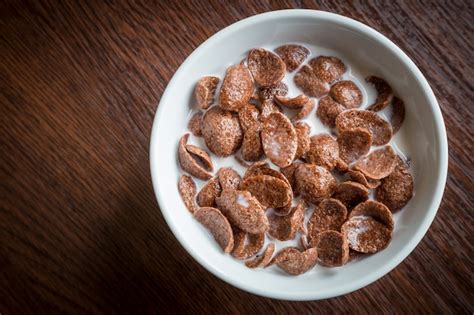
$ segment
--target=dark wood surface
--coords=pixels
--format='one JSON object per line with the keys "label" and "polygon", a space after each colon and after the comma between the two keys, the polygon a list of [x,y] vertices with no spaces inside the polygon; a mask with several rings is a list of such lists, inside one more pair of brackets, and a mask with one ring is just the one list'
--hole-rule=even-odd
{"label": "dark wood surface", "polygon": [[[473,3],[467,1],[371,2],[322,1],[318,4],[301,1],[291,1],[225,4],[221,1],[135,3],[99,1],[5,2],[0,3],[0,122],[1,138],[0,280],[0,314],[49,313],[195,312],[282,312],[315,313],[363,311],[445,313],[474,313],[473,276],[473,174],[474,68]],[[387,276],[357,292],[329,300],[310,302],[287,302],[258,297],[237,289],[217,279],[194,261],[177,242],[161,216],[152,188],[149,171],[148,147],[153,118],[161,95],[176,69],[195,48],[215,32],[238,20],[265,11],[296,7],[320,9],[349,16],[365,23],[388,36],[412,58],[426,76],[438,98],[448,131],[450,157],[447,187],[437,217],[423,240],[410,256]]]}

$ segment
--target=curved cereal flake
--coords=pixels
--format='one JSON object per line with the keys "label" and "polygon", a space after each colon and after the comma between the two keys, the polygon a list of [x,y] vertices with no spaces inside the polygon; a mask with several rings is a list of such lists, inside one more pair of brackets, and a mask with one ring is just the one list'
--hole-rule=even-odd
{"label": "curved cereal flake", "polygon": [[337,116],[346,109],[344,106],[336,102],[333,98],[329,96],[325,96],[319,100],[319,103],[316,114],[323,124],[334,129],[335,125],[335,121]]}
{"label": "curved cereal flake", "polygon": [[336,187],[332,196],[332,198],[339,200],[344,204],[347,209],[351,209],[362,202],[366,201],[368,198],[368,189],[363,185],[359,183],[355,182],[347,181],[349,182],[345,182],[339,183]]}
{"label": "curved cereal flake", "polygon": [[351,163],[358,159],[362,156],[368,153],[372,144],[372,137],[370,133],[367,129],[361,128],[355,128],[351,129],[345,130],[339,134],[337,140],[339,147],[339,155],[342,160],[347,163]]}
{"label": "curved cereal flake", "polygon": [[238,116],[241,127],[244,132],[251,128],[251,127],[259,124],[259,119],[260,111],[255,105],[248,103],[241,108],[238,113]]}
{"label": "curved cereal flake", "polygon": [[413,196],[414,185],[413,178],[404,162],[399,158],[397,158],[397,165],[394,171],[387,177],[381,180],[381,185],[376,189],[375,199],[384,204],[393,212],[395,212],[403,208]]}
{"label": "curved cereal flake", "polygon": [[222,190],[218,177],[214,177],[207,182],[200,191],[197,196],[197,202],[200,207],[214,207],[216,204],[215,199],[221,194]]}
{"label": "curved cereal flake", "polygon": [[262,157],[264,153],[261,141],[261,130],[260,132],[261,127],[258,125],[254,125],[245,132],[241,148],[241,152],[242,158],[246,161],[258,161]]}
{"label": "curved cereal flake", "polygon": [[195,87],[194,94],[198,108],[202,109],[206,109],[210,107],[213,103],[216,89],[220,81],[219,77],[210,76],[206,76],[199,79]]}
{"label": "curved cereal flake", "polygon": [[346,238],[351,249],[363,253],[375,253],[387,247],[391,240],[392,236],[392,230],[385,225],[377,221],[370,217],[364,216],[355,216],[346,221],[342,227],[342,233]]}
{"label": "curved cereal flake", "polygon": [[293,125],[295,129],[297,137],[297,142],[298,144],[295,159],[298,159],[305,155],[308,151],[310,147],[310,143],[311,141],[309,136],[310,132],[310,127],[307,123],[303,122],[299,122]]}
{"label": "curved cereal flake", "polygon": [[300,45],[290,44],[286,44],[288,45],[283,45],[275,49],[275,51],[280,57],[284,62],[288,71],[291,72],[297,69],[304,61],[309,55],[310,51],[305,47]]}
{"label": "curved cereal flake", "polygon": [[367,110],[374,111],[381,111],[389,105],[393,98],[393,92],[391,86],[383,79],[379,77],[374,76],[370,76],[366,78],[366,82],[373,84],[377,92],[377,97],[375,102],[367,108]]}
{"label": "curved cereal flake", "polygon": [[291,189],[286,182],[282,180],[272,176],[266,175],[256,175],[244,179],[242,184],[242,188],[249,191],[255,198],[259,201],[263,208],[277,208],[286,206],[292,199],[292,193]]}
{"label": "curved cereal flake", "polygon": [[179,179],[178,184],[178,190],[183,201],[187,209],[192,213],[194,213],[197,209],[195,200],[197,192],[197,188],[195,183],[194,181],[190,176],[186,175],[182,175]]}
{"label": "curved cereal flake", "polygon": [[329,267],[334,267],[341,266],[347,263],[349,258],[349,247],[348,242],[344,235],[339,232],[335,231],[325,231],[318,235],[316,243],[316,249],[318,253],[318,261],[323,265]]}
{"label": "curved cereal flake", "polygon": [[181,166],[183,170],[196,177],[204,180],[208,179],[212,177],[211,173],[198,163],[194,157],[187,151],[186,146],[187,141],[189,137],[189,134],[184,134],[181,138],[179,142],[178,151],[178,159]]}
{"label": "curved cereal flake", "polygon": [[250,51],[247,60],[248,69],[249,69],[256,83],[260,86],[268,86],[279,83],[284,77],[286,70],[285,64],[281,58],[277,55],[273,53],[262,48],[250,49]]}
{"label": "curved cereal flake", "polygon": [[358,86],[352,81],[346,80],[335,83],[330,89],[329,94],[335,101],[349,109],[351,108],[355,108],[359,107],[362,103],[362,93]]}
{"label": "curved cereal flake", "polygon": [[274,177],[283,181],[287,184],[290,189],[291,187],[290,183],[287,179],[282,173],[269,167],[268,163],[267,163],[263,161],[259,161],[261,162],[256,162],[251,165],[251,167],[249,167],[244,175],[244,179],[254,176],[261,175],[268,175]]}
{"label": "curved cereal flake", "polygon": [[228,111],[224,111],[219,106],[214,106],[207,111],[203,119],[202,131],[205,142],[210,151],[219,156],[225,157],[234,153],[238,150],[242,143],[243,133],[237,115]]}
{"label": "curved cereal flake", "polygon": [[269,264],[275,250],[275,245],[274,243],[270,243],[266,248],[262,254],[258,255],[253,259],[248,261],[245,263],[248,268],[252,268],[252,269],[260,267],[264,267]]}
{"label": "curved cereal flake", "polygon": [[383,119],[374,112],[365,110],[351,109],[352,110],[347,110],[339,114],[336,119],[336,126],[340,134],[341,133],[346,130],[351,129],[358,128],[358,127],[367,129],[371,133],[372,137],[372,145],[382,145],[387,144],[390,140],[392,136],[392,129],[389,123]]}
{"label": "curved cereal flake", "polygon": [[309,149],[306,153],[304,159],[309,163],[318,165],[324,167],[330,171],[334,169],[339,159],[339,148],[338,144],[335,139],[328,134],[321,134],[310,137],[310,145]]}
{"label": "curved cereal flake", "polygon": [[276,97],[283,97],[287,95],[288,93],[288,86],[283,82],[278,82],[278,83],[267,86],[260,87],[258,90],[258,99],[262,102],[266,100],[272,100]]}
{"label": "curved cereal flake", "polygon": [[362,203],[361,203],[352,210],[350,214],[349,219],[356,216],[365,216],[370,217],[386,226],[391,230],[395,229],[394,228],[394,222],[392,214],[388,208],[383,204],[379,202],[372,200],[368,200]]}
{"label": "curved cereal flake", "polygon": [[196,112],[191,118],[188,123],[188,128],[194,136],[199,137],[203,136],[202,135],[202,124],[203,112]]}
{"label": "curved cereal flake", "polygon": [[301,120],[307,117],[315,107],[315,103],[313,100],[309,99],[304,105],[297,113],[296,115],[291,118],[291,121],[294,122]]}
{"label": "curved cereal flake", "polygon": [[251,257],[258,253],[264,245],[265,237],[265,233],[254,234],[250,234],[243,231],[235,227],[233,228],[234,234],[234,247],[232,251],[232,256],[237,259],[243,260]]}
{"label": "curved cereal flake", "polygon": [[237,111],[246,104],[248,103],[254,91],[254,87],[252,77],[248,69],[243,65],[236,65],[228,67],[220,91],[219,100],[219,104],[222,109],[232,111]]}
{"label": "curved cereal flake", "polygon": [[405,117],[405,106],[403,100],[397,97],[394,97],[392,103],[392,112],[390,120],[391,125],[393,130],[393,134],[397,133],[401,127]]}
{"label": "curved cereal flake", "polygon": [[372,152],[367,156],[361,159],[354,164],[353,169],[361,172],[368,178],[375,179],[375,180],[384,178],[391,174],[395,167],[397,162],[397,155],[390,146],[386,146],[383,148],[379,149]]}
{"label": "curved cereal flake", "polygon": [[302,274],[306,272],[315,266],[317,262],[318,256],[317,250],[313,248],[308,249],[302,252],[296,247],[286,247],[278,252],[271,261],[268,266],[275,264],[280,268],[289,274],[294,275],[298,275]]}
{"label": "curved cereal flake", "polygon": [[227,253],[231,251],[234,246],[234,242],[232,230],[230,223],[227,219],[218,209],[210,207],[201,207],[194,213],[194,217],[202,224],[208,229],[222,249]]}
{"label": "curved cereal flake", "polygon": [[264,120],[261,135],[263,149],[266,156],[276,165],[280,167],[289,166],[294,159],[296,152],[298,143],[295,129],[288,118],[284,115],[280,113],[272,113]]}
{"label": "curved cereal flake", "polygon": [[346,71],[346,68],[343,62],[339,59],[335,57],[327,56],[319,56],[314,58],[309,61],[309,65],[313,70],[314,73],[322,80],[329,83],[339,80]]}
{"label": "curved cereal flake", "polygon": [[282,168],[280,168],[280,172],[284,175],[288,182],[289,182],[292,189],[295,197],[299,195],[299,193],[296,189],[296,185],[295,172],[297,168],[300,164],[303,164],[300,162],[293,162],[293,163],[286,167]]}
{"label": "curved cereal flake", "polygon": [[311,97],[315,97],[319,98],[325,95],[329,92],[330,88],[329,84],[318,77],[313,71],[311,67],[304,65],[297,73],[294,77],[294,83],[307,95]]}
{"label": "curved cereal flake", "polygon": [[332,230],[336,231],[340,231],[342,226],[346,220],[347,216],[347,210],[343,203],[336,199],[330,198],[323,198],[319,204],[317,204],[309,220],[307,225],[308,231],[308,237],[309,247],[313,247],[316,245],[317,235],[325,231]]}
{"label": "curved cereal flake", "polygon": [[211,172],[213,171],[213,166],[212,161],[208,153],[195,145],[187,144],[186,149],[201,166],[208,171]]}
{"label": "curved cereal flake", "polygon": [[264,210],[256,198],[248,191],[230,190],[224,190],[216,200],[217,206],[233,225],[248,233],[255,234],[259,234],[265,232],[268,228],[268,220],[264,212]]}
{"label": "curved cereal flake", "polygon": [[306,103],[310,101],[309,97],[303,94],[301,94],[293,98],[281,96],[276,96],[275,99],[278,104],[284,107],[291,109],[299,109],[303,107]]}
{"label": "curved cereal flake", "polygon": [[349,170],[348,173],[352,181],[358,182],[359,183],[370,189],[378,188],[377,187],[381,184],[380,180],[376,180],[368,178],[366,178],[364,174],[362,172],[353,170]]}
{"label": "curved cereal flake", "polygon": [[311,164],[300,164],[296,170],[295,173],[296,186],[302,197],[304,199],[310,203],[317,204],[320,198],[329,197],[333,192],[336,182],[335,178],[333,176],[328,170],[323,167]]}
{"label": "curved cereal flake", "polygon": [[242,180],[241,176],[234,170],[233,169],[229,167],[225,167],[220,169],[217,174],[219,181],[222,190],[230,189],[234,189],[235,190],[239,188]]}
{"label": "curved cereal flake", "polygon": [[272,214],[268,217],[269,221],[269,228],[268,233],[272,238],[277,239],[281,241],[285,241],[294,239],[297,232],[304,223],[304,221],[306,206],[305,202],[301,200],[296,206],[292,208],[289,214],[285,216],[281,216],[274,214]]}

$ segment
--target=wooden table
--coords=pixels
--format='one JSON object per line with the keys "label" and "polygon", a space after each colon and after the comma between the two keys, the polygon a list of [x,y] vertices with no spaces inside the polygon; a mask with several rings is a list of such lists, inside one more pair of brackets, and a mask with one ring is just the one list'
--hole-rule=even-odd
{"label": "wooden table", "polygon": [[[70,313],[155,312],[282,312],[309,313],[382,311],[387,312],[472,313],[474,309],[473,280],[473,138],[474,128],[473,5],[467,0],[437,3],[433,1],[400,3],[388,1],[378,4],[326,1],[316,4],[300,1],[282,1],[278,4],[254,3],[223,5],[221,1],[182,3],[129,4],[124,1],[112,4],[101,1],[74,1],[68,2],[0,4],[0,128],[1,132],[0,289],[0,314],[65,312]],[[149,171],[148,149],[153,117],[165,86],[177,68],[194,49],[215,32],[243,18],[266,11],[296,7],[320,9],[346,15],[367,24],[386,35],[410,56],[426,76],[438,98],[448,131],[450,158],[447,186],[437,217],[422,242],[408,258],[387,276],[357,292],[329,300],[312,302],[287,302],[258,297],[235,288],[217,279],[194,261],[179,244],[164,222],[153,193]]]}

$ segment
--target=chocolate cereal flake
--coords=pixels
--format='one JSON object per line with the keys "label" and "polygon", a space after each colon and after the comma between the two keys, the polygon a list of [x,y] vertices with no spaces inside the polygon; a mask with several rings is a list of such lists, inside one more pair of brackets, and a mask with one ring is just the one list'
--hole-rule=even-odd
{"label": "chocolate cereal flake", "polygon": [[292,193],[291,189],[286,182],[282,180],[272,176],[266,175],[258,175],[245,178],[242,184],[242,188],[249,191],[259,202],[263,208],[277,208],[286,206],[292,199]]}
{"label": "chocolate cereal flake", "polygon": [[335,189],[332,197],[341,201],[345,205],[347,209],[351,209],[362,202],[366,201],[368,198],[368,189],[363,185],[359,183],[355,182],[348,181],[344,182],[338,184]]}
{"label": "chocolate cereal flake", "polygon": [[354,164],[353,169],[361,172],[368,178],[375,179],[375,180],[384,178],[391,174],[394,169],[396,165],[397,159],[396,161],[397,155],[389,145],[388,145],[372,152],[367,156],[361,159]]}
{"label": "chocolate cereal flake", "polygon": [[345,130],[339,134],[337,140],[339,147],[339,155],[342,160],[347,163],[351,163],[358,159],[362,156],[368,153],[372,144],[372,136],[368,130],[364,128],[354,128]]}
{"label": "chocolate cereal flake", "polygon": [[184,134],[181,138],[179,142],[178,151],[178,159],[181,166],[183,170],[196,177],[202,179],[208,179],[212,177],[211,173],[206,169],[188,152],[186,148],[187,141],[189,137],[189,134]]}
{"label": "chocolate cereal flake", "polygon": [[275,264],[280,268],[289,274],[294,275],[299,275],[305,273],[316,265],[318,256],[317,250],[313,248],[308,249],[302,252],[296,247],[286,247],[278,252],[271,261],[268,266]]}
{"label": "chocolate cereal flake", "polygon": [[352,81],[346,80],[335,83],[331,88],[329,94],[336,102],[344,106],[349,109],[356,108],[360,106],[362,102],[362,93],[358,86]]}
{"label": "chocolate cereal flake", "polygon": [[237,111],[250,101],[254,88],[253,81],[249,70],[243,65],[235,65],[228,68],[220,91],[219,100],[219,104],[222,109],[232,111]]}
{"label": "chocolate cereal flake", "polygon": [[213,236],[221,248],[227,253],[231,251],[234,245],[234,241],[233,236],[232,229],[228,220],[218,209],[210,207],[201,207],[194,213],[194,217],[202,224],[206,227]]}
{"label": "chocolate cereal flake", "polygon": [[392,136],[392,129],[389,123],[383,119],[374,112],[365,110],[351,109],[343,112],[338,115],[335,122],[339,133],[349,129],[360,128],[365,128],[371,133],[372,137],[372,145],[382,145],[387,144],[390,140]]}
{"label": "chocolate cereal flake", "polygon": [[260,86],[270,86],[276,84],[282,80],[285,74],[286,70],[285,64],[281,58],[277,55],[273,53],[262,48],[250,49],[250,51],[247,60],[247,64],[250,71],[256,83]]}
{"label": "chocolate cereal flake", "polygon": [[308,237],[309,247],[313,247],[316,245],[317,235],[325,231],[331,230],[336,231],[341,231],[342,226],[346,220],[347,216],[347,210],[343,203],[337,199],[329,198],[323,198],[316,206],[311,217],[310,218],[307,225],[308,231]]}
{"label": "chocolate cereal flake", "polygon": [[393,134],[397,133],[401,127],[405,117],[405,106],[403,100],[397,97],[394,97],[392,103],[392,112],[390,120],[391,126],[392,124]]}
{"label": "chocolate cereal flake", "polygon": [[196,101],[197,107],[204,110],[208,108],[213,104],[215,95],[216,89],[220,81],[219,77],[210,76],[206,76],[199,79],[195,87],[194,94]]}
{"label": "chocolate cereal flake", "polygon": [[393,98],[393,92],[391,86],[383,79],[379,77],[375,76],[370,76],[366,78],[366,82],[373,84],[378,94],[375,102],[367,108],[367,110],[374,111],[381,111],[389,105]]}
{"label": "chocolate cereal flake", "polygon": [[356,216],[349,219],[342,227],[342,231],[348,242],[350,248],[358,252],[365,253],[375,253],[387,247],[392,237],[392,231],[385,225],[377,221],[370,217],[364,216]]}
{"label": "chocolate cereal flake", "polygon": [[283,167],[290,165],[294,159],[296,154],[297,146],[298,145],[296,132],[292,124],[288,118],[281,113],[272,113],[263,121],[263,127],[261,132],[262,144],[265,154],[276,166]]}
{"label": "chocolate cereal flake", "polygon": [[195,200],[197,191],[197,189],[196,185],[194,181],[190,176],[186,175],[182,175],[179,179],[178,184],[178,190],[183,201],[186,207],[191,213],[195,212],[197,208]]}
{"label": "chocolate cereal flake", "polygon": [[331,128],[335,127],[335,121],[337,116],[346,109],[344,106],[336,102],[333,98],[329,96],[325,96],[319,100],[319,103],[316,114],[323,124]]}
{"label": "chocolate cereal flake", "polygon": [[215,202],[216,198],[221,194],[222,190],[218,177],[214,177],[207,182],[200,191],[197,196],[197,202],[200,207],[215,207],[216,203]]}
{"label": "chocolate cereal flake", "polygon": [[303,156],[307,153],[310,147],[310,143],[311,141],[309,136],[310,132],[310,127],[307,123],[303,122],[299,122],[293,125],[295,129],[297,137],[297,142],[298,144],[295,159],[298,159]]}
{"label": "chocolate cereal flake", "polygon": [[268,228],[268,220],[264,212],[264,210],[256,198],[248,191],[230,190],[224,190],[216,200],[217,206],[233,225],[248,233],[257,234],[265,232]]}
{"label": "chocolate cereal flake", "polygon": [[291,72],[297,69],[304,61],[308,56],[310,52],[306,47],[300,45],[290,44],[281,46],[274,50],[281,58],[285,62],[287,70]]}
{"label": "chocolate cereal flake", "polygon": [[203,112],[196,112],[190,119],[188,123],[188,128],[194,136],[199,137],[203,136],[202,135],[202,126]]}
{"label": "chocolate cereal flake", "polygon": [[338,161],[339,157],[339,148],[338,144],[335,139],[328,134],[321,134],[310,137],[310,146],[304,157],[308,163],[315,164],[324,167],[330,171],[334,169]]}
{"label": "chocolate cereal flake", "polygon": [[322,80],[313,72],[312,68],[305,64],[297,73],[294,77],[294,83],[307,95],[311,97],[315,97],[319,98],[325,95],[329,92],[330,87],[328,83]]}
{"label": "chocolate cereal flake", "polygon": [[335,231],[325,231],[318,235],[316,243],[316,249],[318,253],[318,259],[321,264],[328,267],[334,267],[341,266],[347,263],[349,258],[349,247],[348,242],[344,235],[339,232]]}
{"label": "chocolate cereal flake", "polygon": [[346,68],[343,62],[339,59],[335,57],[327,56],[319,56],[314,58],[309,61],[309,65],[313,70],[316,75],[322,80],[326,82],[331,83],[339,80],[346,71]]}
{"label": "chocolate cereal flake", "polygon": [[328,170],[323,167],[311,164],[300,164],[295,172],[295,177],[297,190],[299,191],[303,199],[310,203],[317,204],[320,198],[328,197],[332,194],[336,184],[336,180]]}
{"label": "chocolate cereal flake", "polygon": [[264,267],[268,265],[271,260],[272,257],[275,250],[275,244],[271,242],[266,248],[262,254],[258,255],[253,259],[248,261],[245,263],[248,268],[255,268]]}

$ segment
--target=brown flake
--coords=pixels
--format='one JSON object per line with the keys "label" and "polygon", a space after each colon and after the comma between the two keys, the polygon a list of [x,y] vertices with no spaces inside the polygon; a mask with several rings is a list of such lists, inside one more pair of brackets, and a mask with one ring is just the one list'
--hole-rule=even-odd
{"label": "brown flake", "polygon": [[348,181],[344,182],[338,184],[335,189],[332,197],[339,200],[344,204],[347,209],[351,209],[362,202],[366,201],[368,198],[368,189],[363,185],[359,183],[355,182]]}
{"label": "brown flake", "polygon": [[351,129],[358,128],[358,127],[367,129],[371,133],[372,137],[372,145],[382,145],[387,144],[390,140],[392,136],[392,129],[389,123],[383,119],[374,112],[365,110],[351,109],[352,110],[347,110],[339,114],[336,119],[336,126],[339,133],[341,133],[346,130]]}
{"label": "brown flake", "polygon": [[372,152],[367,156],[359,160],[354,164],[353,169],[361,172],[368,178],[375,179],[375,180],[384,178],[391,174],[395,167],[397,162],[397,155],[389,145],[388,145]]}
{"label": "brown flake", "polygon": [[365,253],[375,253],[387,247],[391,240],[392,236],[392,230],[385,225],[377,221],[370,217],[364,216],[355,216],[346,221],[342,227],[342,234],[346,237],[350,248],[358,252]]}
{"label": "brown flake", "polygon": [[194,213],[194,217],[202,224],[208,229],[222,249],[227,253],[231,251],[234,245],[234,241],[233,236],[232,229],[228,220],[218,209],[210,207],[201,207]]}
{"label": "brown flake", "polygon": [[181,166],[183,170],[196,177],[202,179],[208,179],[212,177],[211,173],[202,166],[196,160],[186,149],[186,144],[190,134],[184,134],[181,138],[179,142],[178,151],[178,159]]}
{"label": "brown flake", "polygon": [[222,190],[218,177],[214,177],[208,181],[203,187],[200,191],[197,196],[197,202],[200,207],[215,207],[216,203],[215,202],[216,198],[221,194]]}
{"label": "brown flake", "polygon": [[256,124],[251,127],[245,132],[242,144],[241,149],[242,158],[246,161],[257,161],[264,155],[261,139],[261,129],[260,125]]}
{"label": "brown flake", "polygon": [[187,144],[186,149],[201,166],[208,171],[211,172],[213,171],[213,166],[212,161],[208,153],[195,145]]}
{"label": "brown flake", "polygon": [[188,128],[194,136],[199,137],[203,136],[202,135],[202,126],[203,112],[199,111],[201,112],[196,112],[191,118],[188,123]]}
{"label": "brown flake", "polygon": [[330,88],[329,84],[321,79],[313,72],[312,68],[305,64],[297,73],[294,77],[294,83],[307,95],[311,97],[315,97],[319,98],[325,95],[329,92]]}
{"label": "brown flake", "polygon": [[260,112],[258,108],[254,105],[249,103],[247,103],[239,110],[238,115],[239,120],[240,124],[241,127],[244,132],[246,131],[253,126],[258,125],[260,124],[259,119]]}
{"label": "brown flake", "polygon": [[276,165],[280,167],[284,167],[290,165],[293,160],[294,160],[298,143],[295,129],[288,118],[284,115],[280,113],[272,113],[264,120],[261,135],[263,149],[267,157]]}
{"label": "brown flake", "polygon": [[286,182],[282,180],[272,176],[266,175],[256,175],[244,179],[242,184],[242,188],[249,191],[255,198],[259,201],[263,208],[277,208],[286,206],[292,199],[292,193],[291,189]]}
{"label": "brown flake", "polygon": [[285,216],[281,216],[274,214],[269,215],[268,219],[269,221],[269,228],[268,233],[272,238],[277,239],[281,241],[285,241],[294,239],[298,230],[299,230],[304,223],[304,219],[306,207],[305,201],[301,200],[296,206],[292,208],[289,214]]}
{"label": "brown flake", "polygon": [[397,97],[394,97],[392,103],[392,112],[390,122],[393,130],[393,134],[397,133],[400,129],[405,117],[405,106],[403,100]]}
{"label": "brown flake", "polygon": [[191,176],[186,175],[182,175],[179,179],[178,184],[178,190],[183,201],[186,207],[191,213],[195,212],[197,208],[195,200],[197,192],[197,188],[195,183]]}
{"label": "brown flake", "polygon": [[302,198],[310,203],[317,204],[320,198],[329,197],[333,192],[336,182],[335,178],[333,176],[328,170],[323,167],[312,164],[300,164],[295,172],[296,185],[297,189],[301,194]]}
{"label": "brown flake", "polygon": [[319,100],[319,103],[316,114],[323,124],[334,129],[335,125],[335,121],[337,116],[346,109],[344,106],[336,102],[333,98],[329,96],[325,96]]}
{"label": "brown flake", "polygon": [[309,65],[313,70],[317,77],[326,82],[331,83],[339,80],[346,71],[346,68],[343,62],[339,59],[335,57],[327,56],[319,56],[314,58],[309,61]]}
{"label": "brown flake", "polygon": [[247,233],[241,230],[236,227],[233,227],[234,237],[234,248],[232,251],[232,256],[237,259],[242,260],[247,259],[253,256],[259,252],[264,245],[265,237],[265,233],[253,234]]}
{"label": "brown flake", "polygon": [[362,103],[362,93],[358,86],[352,81],[344,80],[345,81],[340,81],[333,85],[330,90],[329,95],[338,103],[344,106],[349,109],[351,108],[355,108],[359,107]]}
{"label": "brown flake", "polygon": [[397,160],[397,165],[392,173],[381,181],[381,185],[376,189],[375,199],[383,203],[393,212],[395,212],[403,208],[413,196],[414,186],[413,178],[404,162],[398,157]]}
{"label": "brown flake", "polygon": [[237,115],[228,111],[222,110],[219,106],[214,106],[205,113],[203,120],[202,131],[205,142],[210,151],[214,153],[218,156],[226,157],[236,152],[241,145],[243,136],[243,133]]}
{"label": "brown flake", "polygon": [[373,84],[377,92],[377,97],[375,102],[367,108],[367,110],[374,111],[380,111],[387,107],[392,101],[393,97],[393,92],[391,86],[383,79],[379,77],[374,76],[370,76],[366,78],[366,82]]}
{"label": "brown flake", "polygon": [[197,103],[197,107],[204,110],[210,107],[214,102],[215,93],[220,80],[218,77],[210,76],[206,76],[199,79],[195,87],[194,94]]}
{"label": "brown flake", "polygon": [[248,68],[252,75],[256,83],[260,86],[268,86],[279,83],[284,77],[286,70],[285,64],[281,58],[277,55],[273,53],[262,48],[258,48],[254,49],[251,49],[248,56],[247,61]]}
{"label": "brown flake", "polygon": [[362,156],[368,153],[372,144],[372,137],[370,133],[367,129],[363,128],[346,129],[338,135],[337,141],[339,146],[339,155],[342,160],[347,163],[351,163],[358,159]]}
{"label": "brown flake", "polygon": [[372,189],[377,188],[380,184],[380,180],[375,180],[370,178],[366,178],[364,174],[362,172],[353,170],[349,170],[348,173],[352,181],[358,182],[359,183],[370,189]]}
{"label": "brown flake", "polygon": [[337,141],[332,137],[328,134],[321,134],[310,137],[310,146],[304,157],[308,163],[315,164],[324,167],[330,171],[333,170],[338,162],[339,156],[339,147]]}
{"label": "brown flake", "polygon": [[316,265],[318,256],[317,250],[313,248],[308,249],[302,252],[296,247],[286,247],[278,252],[275,256],[267,266],[275,264],[280,268],[289,274],[294,275],[299,275],[305,273]]}
{"label": "brown flake", "polygon": [[232,111],[237,111],[248,103],[253,93],[254,87],[252,77],[246,66],[242,65],[235,65],[228,68],[220,91],[219,100],[219,104],[222,109]]}
{"label": "brown flake", "polygon": [[318,261],[323,265],[329,267],[334,267],[341,266],[347,263],[349,258],[349,247],[348,242],[344,235],[339,232],[335,231],[325,231],[318,235],[315,247],[318,253]]}
{"label": "brown flake", "polygon": [[275,99],[278,104],[284,107],[291,109],[299,109],[303,107],[306,103],[310,101],[309,97],[303,94],[300,94],[299,96],[293,97],[276,96]]}
{"label": "brown flake", "polygon": [[372,200],[368,200],[362,203],[361,203],[352,210],[350,214],[349,219],[356,216],[365,216],[370,217],[386,226],[391,230],[395,229],[394,228],[394,222],[392,214],[388,208],[383,204],[379,202]]}
{"label": "brown flake", "polygon": [[296,132],[298,145],[295,157],[295,159],[298,159],[303,156],[307,153],[310,147],[310,127],[307,123],[303,122],[299,122],[295,124],[294,123],[294,127]]}
{"label": "brown flake", "polygon": [[248,191],[230,190],[224,190],[216,200],[217,206],[233,225],[248,233],[257,234],[265,232],[268,228],[268,220],[264,212],[264,210],[256,198]]}
{"label": "brown flake", "polygon": [[228,167],[224,167],[219,170],[217,174],[219,181],[222,190],[230,189],[234,189],[235,190],[239,188],[242,180],[241,176],[234,170],[232,168]]}
{"label": "brown flake", "polygon": [[311,217],[310,218],[307,225],[308,231],[308,237],[309,247],[314,247],[316,244],[317,235],[325,231],[332,230],[337,231],[341,231],[342,226],[346,220],[347,216],[347,210],[343,203],[337,199],[329,198],[323,198],[316,206]]}
{"label": "brown flake", "polygon": [[292,44],[288,44],[279,47],[274,50],[279,55],[286,65],[287,71],[291,72],[297,69],[304,61],[308,56],[310,52],[306,47],[299,45]]}
{"label": "brown flake", "polygon": [[288,93],[288,86],[283,82],[278,82],[278,83],[270,85],[271,86],[263,86],[258,89],[258,99],[262,102],[266,100],[272,100],[276,97],[283,97],[287,95]]}
{"label": "brown flake", "polygon": [[301,120],[307,117],[315,107],[315,103],[314,100],[309,99],[304,105],[296,114],[296,115],[291,118],[291,121],[294,122]]}
{"label": "brown flake", "polygon": [[245,263],[248,268],[255,268],[264,267],[268,265],[271,260],[272,257],[275,250],[275,244],[271,242],[266,248],[263,253],[250,260]]}

